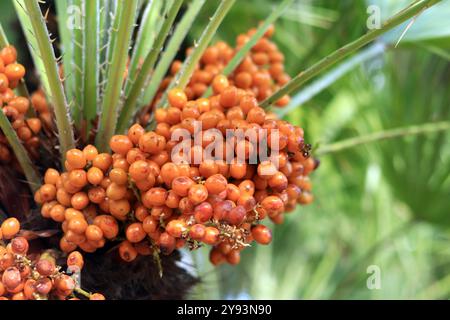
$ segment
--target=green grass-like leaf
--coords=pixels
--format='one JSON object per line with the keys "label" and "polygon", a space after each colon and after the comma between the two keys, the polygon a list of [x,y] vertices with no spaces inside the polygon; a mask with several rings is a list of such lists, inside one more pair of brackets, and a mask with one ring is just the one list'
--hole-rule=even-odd
{"label": "green grass-like leaf", "polygon": [[88,135],[93,121],[97,115],[98,84],[99,78],[99,61],[98,57],[99,47],[99,30],[100,8],[100,0],[83,0],[84,22],[83,67],[83,102],[82,106],[84,117],[86,121],[86,133]]}
{"label": "green grass-like leaf", "polygon": [[358,146],[379,141],[402,137],[432,133],[442,131],[450,131],[450,121],[443,121],[441,122],[435,122],[399,128],[392,129],[352,138],[326,145],[323,145],[319,147],[316,153],[318,155],[323,155],[338,152]]}
{"label": "green grass-like leaf", "polygon": [[[76,24],[72,30],[73,52],[72,70],[74,77],[74,97],[72,110],[75,124],[76,127],[80,128],[81,126],[83,112],[82,108],[83,104],[84,89],[83,82],[83,52],[84,34],[82,28],[83,24],[82,21],[74,21]],[[82,15],[82,0],[73,0],[73,8],[77,8]]]}
{"label": "green grass-like leaf", "polygon": [[293,92],[306,82],[324,70],[338,62],[350,54],[371,42],[378,37],[409,19],[420,13],[425,9],[441,1],[442,0],[420,0],[415,2],[386,21],[381,28],[371,30],[356,40],[338,49],[304,71],[300,73],[285,85],[261,103],[261,107],[267,108],[285,95]]}
{"label": "green grass-like leaf", "polygon": [[134,27],[138,1],[136,0],[128,0],[126,1],[119,1],[116,11],[116,15],[117,23],[114,23],[114,29],[111,35],[111,42],[112,46],[108,49],[111,56],[110,64],[108,70],[105,90],[102,98],[103,102],[100,117],[98,131],[96,138],[96,143],[98,150],[105,151],[109,150],[108,143],[115,131],[118,114],[119,100],[123,84],[123,78],[128,58],[129,47]]}
{"label": "green grass-like leaf", "polygon": [[169,33],[178,12],[184,0],[175,0],[173,3],[166,16],[163,24],[159,32],[152,48],[144,61],[135,81],[134,81],[129,94],[126,98],[121,113],[118,124],[119,132],[123,132],[130,121],[136,107],[136,105],[144,87],[150,71],[152,70],[161,51],[165,40]]}
{"label": "green grass-like leaf", "polygon": [[235,2],[235,0],[223,0],[211,18],[208,24],[205,28],[198,42],[194,46],[194,50],[185,60],[181,69],[169,85],[166,93],[158,103],[157,107],[162,107],[166,103],[167,97],[167,92],[174,87],[184,89],[188,83],[198,63],[217,30],[224,18]]}
{"label": "green grass-like leaf", "polygon": [[59,74],[55,56],[52,45],[45,22],[40,10],[39,3],[33,0],[22,0],[19,10],[25,10],[26,17],[29,21],[32,31],[26,33],[30,37],[36,42],[35,55],[41,62],[43,70],[41,70],[44,74],[48,81],[48,97],[54,109],[60,147],[61,160],[64,165],[66,152],[75,146],[69,111],[62,83]]}
{"label": "green grass-like leaf", "polygon": [[168,70],[182,43],[189,31],[191,26],[206,0],[193,0],[185,14],[184,14],[182,19],[178,24],[173,35],[161,57],[153,74],[149,85],[145,90],[143,99],[142,99],[145,104],[150,103],[154,98],[160,84]]}

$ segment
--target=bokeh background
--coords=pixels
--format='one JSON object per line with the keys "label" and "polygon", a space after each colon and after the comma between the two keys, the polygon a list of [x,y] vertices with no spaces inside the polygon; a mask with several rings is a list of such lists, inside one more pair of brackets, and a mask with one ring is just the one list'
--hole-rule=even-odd
{"label": "bokeh background", "polygon": [[[388,140],[359,146],[319,157],[321,165],[312,177],[315,202],[288,215],[284,225],[274,227],[274,240],[270,246],[258,246],[244,251],[241,264],[235,267],[223,266],[216,268],[209,264],[206,250],[192,254],[185,252],[184,266],[201,277],[201,282],[191,294],[191,298],[316,299],[390,299],[397,298],[449,299],[450,292],[450,132],[444,132]],[[407,26],[403,25],[304,86],[293,98],[291,109],[284,117],[305,128],[307,140],[317,147],[345,139],[404,126],[450,120],[450,0],[444,0],[441,4],[421,14],[395,49],[395,44]],[[292,76],[338,48],[367,32],[368,6],[372,4],[380,8],[380,18],[384,20],[413,1],[393,0],[362,1],[298,0],[277,22],[274,40],[286,55],[286,69]],[[216,35],[216,39],[234,43],[237,35],[255,26],[270,13],[277,0],[238,0]],[[194,43],[219,0],[208,0],[189,35],[189,42]],[[7,31],[10,40],[19,41],[10,0],[2,0],[0,4],[1,22],[12,21]],[[366,284],[374,269],[380,271],[380,289],[369,289]]]}

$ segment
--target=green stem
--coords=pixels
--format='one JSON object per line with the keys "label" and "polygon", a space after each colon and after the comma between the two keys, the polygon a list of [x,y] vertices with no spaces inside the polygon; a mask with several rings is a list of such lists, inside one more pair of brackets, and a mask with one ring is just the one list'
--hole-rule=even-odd
{"label": "green stem", "polygon": [[374,133],[366,135],[348,139],[319,147],[314,154],[319,156],[342,151],[360,145],[393,138],[417,135],[450,130],[450,121],[438,122],[428,123],[393,129]]}
{"label": "green stem", "polygon": [[293,96],[288,106],[274,110],[280,118],[285,116],[300,106],[313,98],[317,94],[333,84],[339,79],[358,66],[365,61],[377,56],[386,51],[386,45],[382,43],[377,42],[344,61],[310,84],[301,89],[295,96]]}
{"label": "green stem", "polygon": [[34,35],[36,39],[40,57],[47,76],[49,88],[49,97],[54,109],[60,147],[61,160],[64,165],[66,151],[75,147],[74,139],[68,107],[62,83],[60,79],[55,56],[46,26],[38,2],[34,0],[24,0],[25,7],[30,20]]}
{"label": "green stem", "polygon": [[[72,112],[76,128],[81,128],[82,116],[82,109],[84,92],[83,91],[83,50],[84,36],[82,28],[83,24],[82,21],[75,21],[81,24],[79,25],[75,25],[72,31],[73,33],[72,39],[73,43],[73,57],[72,66],[74,81],[73,99]],[[82,7],[82,0],[73,0],[74,8],[79,8],[80,12]]]}
{"label": "green stem", "polygon": [[[25,97],[29,100],[29,93],[26,87],[24,80],[22,79],[19,83],[16,89],[19,96]],[[9,45],[9,42],[7,38],[2,25],[0,23],[0,47],[3,48]],[[35,116],[33,108],[29,108],[29,111],[31,116]]]}
{"label": "green stem", "polygon": [[96,143],[99,150],[107,152],[110,139],[115,132],[118,114],[119,100],[123,84],[123,77],[128,57],[128,52],[135,21],[136,12],[138,1],[136,0],[118,1],[118,6],[116,12],[116,19],[119,19],[118,28],[113,31],[113,47],[111,47],[112,57],[111,64],[108,69],[107,83],[104,94],[98,131],[96,138]]}
{"label": "green stem", "polygon": [[[144,94],[143,101],[146,104],[150,104],[154,98],[160,84],[168,70],[181,45],[182,42],[191,28],[191,26],[198,14],[205,1],[206,0],[193,0],[185,14],[184,14],[182,19],[178,24],[175,31],[168,44],[166,49],[162,55],[153,74],[152,74],[150,83]],[[145,108],[144,113],[148,111],[148,108]]]}
{"label": "green stem", "polygon": [[198,63],[207,47],[211,41],[219,26],[228,12],[234,4],[235,0],[222,0],[220,4],[204,30],[198,42],[194,47],[193,51],[186,59],[181,69],[174,79],[171,82],[165,94],[158,104],[158,108],[165,104],[167,97],[167,92],[174,87],[184,89],[188,83]]}
{"label": "green stem", "polygon": [[26,150],[19,139],[15,131],[12,127],[8,119],[2,111],[0,111],[0,127],[3,133],[6,137],[8,141],[10,146],[11,146],[18,161],[23,170],[31,190],[34,193],[39,187],[41,183],[41,179],[39,174],[34,167],[31,160],[28,155]]}
{"label": "green stem", "polygon": [[74,97],[74,77],[72,73],[73,71],[72,65],[73,53],[73,36],[67,25],[67,22],[69,18],[69,14],[68,9],[72,4],[71,0],[67,1],[57,1],[55,2],[58,20],[58,28],[60,39],[60,50],[64,53],[62,57],[63,59],[64,76],[65,76],[64,86],[66,95],[68,101],[72,101]]}
{"label": "green stem", "polygon": [[140,68],[141,61],[147,56],[154,44],[155,38],[158,33],[156,29],[158,20],[163,20],[160,15],[161,11],[162,2],[157,0],[147,1],[147,3],[144,10],[140,27],[135,41],[133,53],[129,64],[128,77],[125,88],[125,96],[128,96],[132,85],[136,78],[136,75]]}
{"label": "green stem", "polygon": [[[256,31],[250,38],[234,56],[228,63],[221,73],[226,76],[232,73],[241,62],[245,56],[251,49],[264,35],[267,30],[285,11],[288,7],[292,4],[293,0],[283,0],[272,12],[257,29]],[[204,94],[205,97],[210,95],[212,91],[210,87]]]}
{"label": "green stem", "polygon": [[164,44],[166,38],[169,33],[178,12],[184,0],[175,0],[165,17],[164,22],[159,32],[152,48],[145,59],[141,69],[138,74],[137,77],[132,86],[129,94],[124,103],[118,123],[119,132],[124,132],[133,114],[136,107],[136,104],[141,94],[146,82],[149,73],[154,66],[161,50]]}
{"label": "green stem", "polygon": [[381,28],[371,30],[356,40],[340,48],[324,58],[304,71],[300,73],[289,82],[261,103],[261,107],[266,108],[273,104],[286,94],[290,94],[297,89],[307,81],[326,69],[360,48],[369,43],[381,35],[390,30],[421,12],[425,9],[441,1],[442,0],[420,0],[415,2],[386,21]]}
{"label": "green stem", "polygon": [[84,92],[82,109],[86,120],[86,138],[88,137],[92,123],[92,121],[97,117],[98,79],[99,70],[98,72],[98,56],[99,34],[98,28],[100,4],[100,0],[83,0],[84,10],[84,43],[83,47],[84,51],[83,56],[83,94]]}
{"label": "green stem", "polygon": [[74,290],[77,293],[87,298],[88,299],[90,299],[91,295],[90,293],[84,290],[79,287],[75,287]]}

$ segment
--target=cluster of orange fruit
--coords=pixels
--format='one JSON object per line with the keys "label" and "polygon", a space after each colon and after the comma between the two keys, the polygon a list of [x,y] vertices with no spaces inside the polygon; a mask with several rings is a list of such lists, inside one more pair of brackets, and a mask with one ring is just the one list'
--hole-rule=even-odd
{"label": "cluster of orange fruit", "polygon": [[[76,276],[72,276],[63,272],[57,264],[54,256],[50,251],[39,254],[29,253],[29,241],[24,237],[19,235],[20,229],[20,224],[18,220],[14,218],[8,218],[1,224],[0,231],[0,300],[47,300],[51,299],[66,300],[80,300],[76,295],[93,300],[104,300],[105,298],[102,294],[96,293],[91,294],[79,289]],[[83,257],[79,251],[74,251],[68,255],[66,261],[68,273],[79,274],[84,264]]]}
{"label": "cluster of orange fruit", "polygon": [[[304,143],[302,129],[279,119],[259,107],[254,93],[231,85],[226,77],[218,75],[213,78],[213,96],[190,101],[182,89],[173,89],[168,94],[169,108],[156,110],[157,129],[148,132],[139,124],[132,125],[127,135],[114,135],[109,143],[113,154],[101,153],[91,144],[82,150],[72,149],[66,153],[66,172],[61,173],[51,168],[45,173],[45,184],[35,193],[35,201],[42,204],[42,215],[61,223],[64,234],[59,245],[63,251],[70,252],[79,248],[87,252],[93,252],[105,245],[106,240],[115,240],[125,237],[119,246],[120,257],[130,262],[140,254],[147,255],[157,252],[167,254],[186,245],[193,250],[203,244],[212,246],[211,262],[216,265],[226,261],[231,264],[240,262],[240,251],[254,241],[265,245],[271,242],[271,231],[260,222],[267,217],[276,223],[282,223],[285,212],[293,210],[297,203],[307,204],[312,201],[311,186],[308,176],[316,167],[316,163],[309,155],[309,145]],[[180,129],[195,136],[188,139],[189,151],[174,153],[174,149],[181,142],[172,138]],[[227,130],[241,129],[254,134],[258,140],[225,139]],[[255,155],[260,155],[261,147],[266,142],[268,146],[269,160],[251,162]],[[211,159],[206,157],[207,151],[211,146],[224,152],[215,154]],[[218,140],[207,133],[214,128],[225,140]],[[242,160],[236,157],[227,162],[233,152],[244,155]],[[196,122],[203,128],[195,132]],[[199,140],[200,144],[194,144],[194,138]],[[175,162],[175,156],[182,159]]]}
{"label": "cluster of orange fruit", "polygon": [[[245,56],[238,67],[227,77],[230,84],[247,91],[252,92],[258,101],[262,101],[290,80],[290,76],[284,71],[284,56],[275,43],[269,39],[273,36],[275,30],[272,24],[262,37],[257,42]],[[207,48],[195,70],[191,79],[184,91],[189,100],[194,100],[204,96],[208,89],[213,83],[214,77],[220,74],[232,58],[251,37],[257,30],[253,28],[246,33],[240,34],[236,39],[236,48],[232,47],[224,41],[220,41],[213,45]],[[177,60],[172,63],[170,70],[170,74],[162,81],[154,100],[151,103],[152,110],[164,94],[168,86],[182,67],[182,62]],[[286,106],[291,99],[286,95],[276,102],[275,106],[280,107]],[[151,117],[151,111],[142,116],[142,122],[146,124]],[[193,48],[189,48],[186,53],[189,55]]]}

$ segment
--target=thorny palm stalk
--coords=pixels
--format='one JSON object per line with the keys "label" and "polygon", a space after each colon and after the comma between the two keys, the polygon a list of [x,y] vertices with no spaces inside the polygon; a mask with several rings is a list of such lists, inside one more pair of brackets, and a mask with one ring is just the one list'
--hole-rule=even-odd
{"label": "thorny palm stalk", "polygon": [[53,106],[56,119],[56,123],[58,130],[58,135],[60,146],[61,160],[64,165],[65,155],[68,150],[75,147],[74,139],[69,112],[62,82],[59,76],[58,68],[51,41],[46,27],[45,22],[40,10],[39,3],[33,0],[23,0],[24,8],[29,17],[33,33],[36,39],[38,54],[41,59],[48,79],[49,91],[47,93]]}
{"label": "thorny palm stalk", "polygon": [[184,0],[175,0],[168,12],[165,18],[165,20],[158,35],[152,48],[143,63],[142,67],[137,76],[131,88],[129,95],[126,99],[119,120],[118,126],[119,130],[124,130],[128,123],[134,111],[136,103],[137,103],[146,82],[147,77],[149,73],[153,68],[155,64],[161,49],[162,49],[164,42],[170,30],[178,12]]}

